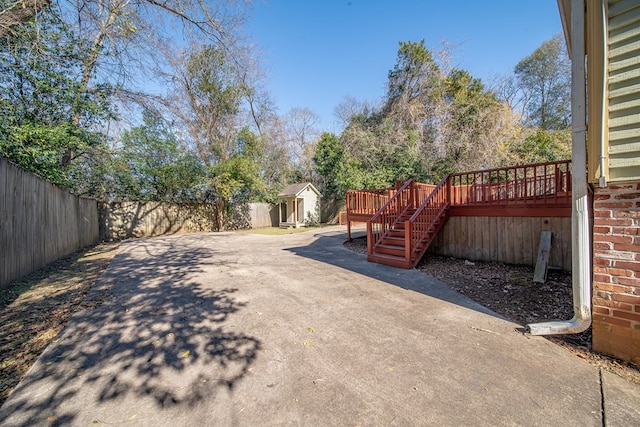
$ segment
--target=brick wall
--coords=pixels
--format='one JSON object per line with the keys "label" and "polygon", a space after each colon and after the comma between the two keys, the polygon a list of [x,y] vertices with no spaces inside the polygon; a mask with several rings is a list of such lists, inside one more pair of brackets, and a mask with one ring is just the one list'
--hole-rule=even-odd
{"label": "brick wall", "polygon": [[610,185],[605,188],[596,188],[594,198],[593,281],[593,350],[640,364],[640,183]]}

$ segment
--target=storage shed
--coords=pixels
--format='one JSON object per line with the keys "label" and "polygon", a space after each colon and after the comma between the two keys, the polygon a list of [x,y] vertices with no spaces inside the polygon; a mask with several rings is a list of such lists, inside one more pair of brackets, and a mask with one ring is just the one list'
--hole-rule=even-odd
{"label": "storage shed", "polygon": [[311,223],[315,223],[319,222],[320,216],[320,201],[321,193],[310,183],[298,183],[287,186],[283,191],[278,194],[279,220],[279,226],[282,228],[292,227],[297,228]]}

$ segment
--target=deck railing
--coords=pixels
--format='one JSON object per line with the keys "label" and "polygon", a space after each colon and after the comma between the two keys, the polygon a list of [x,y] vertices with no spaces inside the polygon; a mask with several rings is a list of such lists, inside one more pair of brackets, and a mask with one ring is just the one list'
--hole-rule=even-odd
{"label": "deck railing", "polygon": [[368,214],[372,216],[390,199],[394,187],[376,190],[348,190],[346,196],[346,207],[348,213],[359,215],[366,215]]}
{"label": "deck railing", "polygon": [[[394,238],[398,237],[396,232],[404,227],[404,241],[405,261],[410,264],[423,253],[448,215],[528,215],[532,213],[564,216],[570,207],[571,195],[571,160],[560,161],[453,174],[446,176],[437,186],[419,183],[411,179],[404,182],[400,181],[393,187],[380,190],[352,190],[347,193],[347,221],[367,221],[368,252],[371,256],[391,229],[395,227]],[[403,214],[412,216],[407,220],[399,217]],[[534,213],[531,208],[544,208]],[[382,246],[387,252],[389,242]],[[413,213],[407,208],[416,209]],[[404,221],[396,226],[397,221]]]}
{"label": "deck railing", "polygon": [[565,161],[544,163],[455,174],[449,176],[451,191],[451,206],[470,206],[504,204],[553,204],[570,200],[571,181],[570,160]]}
{"label": "deck railing", "polygon": [[420,182],[415,182],[414,186],[416,205],[419,205],[426,200],[437,186],[438,185],[419,183]]}

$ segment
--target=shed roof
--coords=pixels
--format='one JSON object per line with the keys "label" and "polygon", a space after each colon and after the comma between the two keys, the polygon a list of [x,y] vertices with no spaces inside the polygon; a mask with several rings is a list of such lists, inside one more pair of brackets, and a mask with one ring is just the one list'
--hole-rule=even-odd
{"label": "shed roof", "polygon": [[290,184],[278,194],[278,197],[293,197],[297,196],[309,186],[317,195],[320,195],[319,191],[310,183],[297,183],[295,184]]}

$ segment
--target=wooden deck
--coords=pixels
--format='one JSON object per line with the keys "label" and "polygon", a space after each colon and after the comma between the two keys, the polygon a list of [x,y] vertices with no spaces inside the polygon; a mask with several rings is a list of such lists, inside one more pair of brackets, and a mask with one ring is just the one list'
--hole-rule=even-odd
{"label": "wooden deck", "polygon": [[415,266],[449,217],[554,217],[567,218],[571,216],[571,179],[570,160],[447,175],[438,185],[423,184],[411,180],[396,183],[395,187],[372,190],[350,190],[346,195],[348,238],[351,239],[351,223],[367,222],[368,250],[368,260],[405,268]]}

